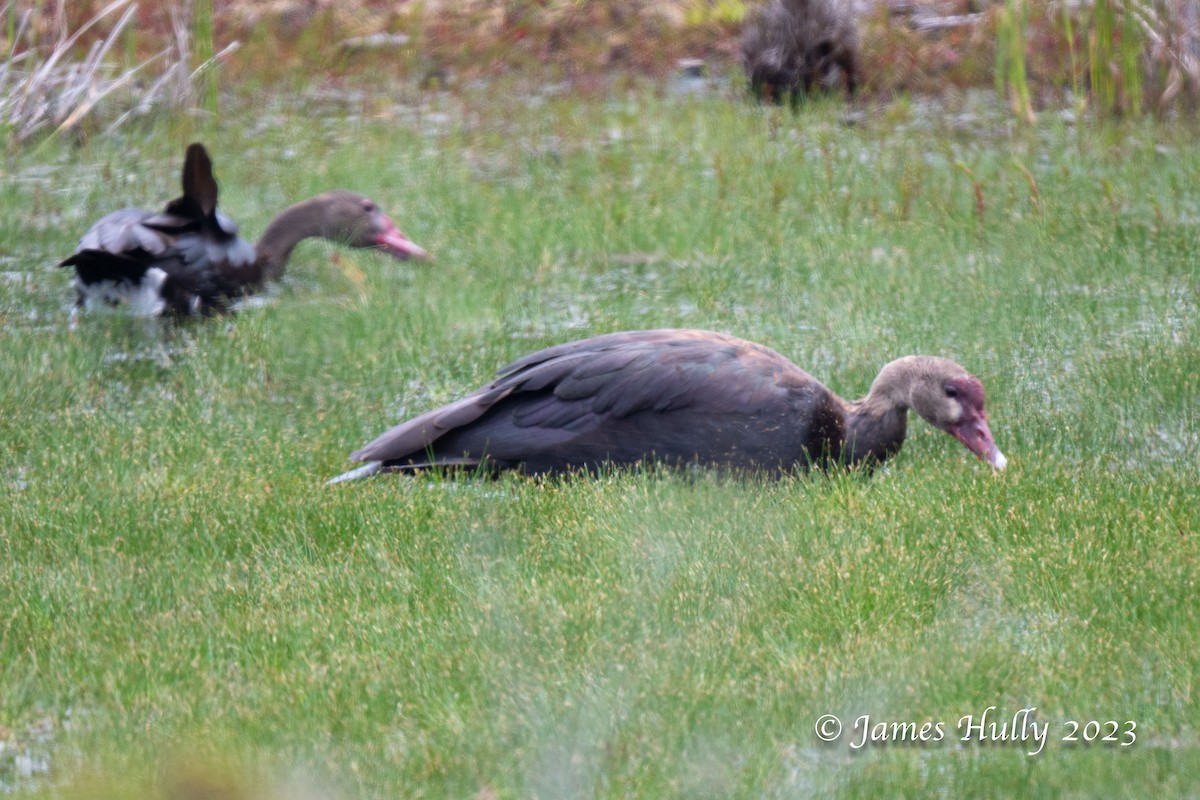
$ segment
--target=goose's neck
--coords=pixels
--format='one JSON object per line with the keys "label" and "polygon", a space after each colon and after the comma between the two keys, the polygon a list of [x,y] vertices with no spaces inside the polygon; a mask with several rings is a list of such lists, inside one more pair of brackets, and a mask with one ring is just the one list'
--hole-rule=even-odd
{"label": "goose's neck", "polygon": [[281,212],[268,226],[255,246],[258,265],[264,282],[278,279],[284,272],[293,249],[303,239],[324,235],[322,211],[318,202],[314,198],[293,205]]}
{"label": "goose's neck", "polygon": [[855,464],[865,461],[880,463],[899,451],[906,435],[907,413],[911,405],[910,397],[913,381],[914,357],[906,357],[885,365],[872,384],[866,397],[850,404],[847,416],[847,461]]}

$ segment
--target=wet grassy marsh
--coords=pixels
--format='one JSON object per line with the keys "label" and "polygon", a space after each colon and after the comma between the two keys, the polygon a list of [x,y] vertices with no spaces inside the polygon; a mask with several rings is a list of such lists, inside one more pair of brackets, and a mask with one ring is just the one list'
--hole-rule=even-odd
{"label": "wet grassy marsh", "polygon": [[[818,796],[1189,795],[1200,772],[1197,464],[1200,460],[1196,239],[1200,153],[1194,129],[1142,123],[1084,130],[1048,119],[1031,131],[970,111],[893,106],[846,125],[835,103],[794,116],[719,95],[675,96],[645,88],[593,98],[486,88],[455,95],[350,98],[337,107],[273,99],[233,109],[212,134],[187,121],[129,138],[15,154],[0,192],[0,447],[0,733],[0,785],[18,796],[49,796],[92,780],[114,795],[156,791],[163,764],[182,757],[286,787],[292,775],[313,776],[335,797]],[[644,472],[583,480],[389,478],[326,488],[351,451],[389,425],[480,385],[499,364],[546,344],[614,330],[673,326],[718,329],[771,345],[848,398],[862,394],[883,362],[916,351],[955,358],[984,380],[993,431],[1011,466],[998,474],[917,420],[903,451],[882,473],[766,481]],[[266,301],[231,318],[180,327],[95,315],[68,330],[69,278],[53,267],[95,217],[126,204],[157,206],[175,195],[184,144],[203,137],[215,160],[223,207],[253,239],[280,207],[326,188],[351,188],[374,197],[436,260],[421,266],[307,242]],[[994,705],[1001,719],[1032,705],[1051,731],[1046,747],[962,744],[956,722]],[[853,720],[945,722],[942,742],[851,749]],[[1137,721],[1134,745],[1063,743],[1066,720]],[[813,726],[827,712],[846,722],[846,739],[822,745]]]}

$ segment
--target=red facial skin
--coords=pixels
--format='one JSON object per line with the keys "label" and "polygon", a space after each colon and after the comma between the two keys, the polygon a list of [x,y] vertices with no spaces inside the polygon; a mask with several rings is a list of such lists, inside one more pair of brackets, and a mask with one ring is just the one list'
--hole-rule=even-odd
{"label": "red facial skin", "polygon": [[983,386],[979,380],[971,375],[950,382],[947,388],[953,388],[962,409],[962,416],[948,428],[948,432],[960,441],[964,446],[978,457],[998,469],[1004,469],[1007,463],[1007,459],[996,445],[986,420]]}

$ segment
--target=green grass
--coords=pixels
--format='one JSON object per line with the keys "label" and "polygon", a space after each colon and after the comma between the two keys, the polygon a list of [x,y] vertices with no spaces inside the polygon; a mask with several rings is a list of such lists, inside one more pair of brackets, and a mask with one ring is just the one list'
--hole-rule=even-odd
{"label": "green grass", "polygon": [[[1011,135],[1005,119],[876,108],[860,126],[840,125],[837,105],[814,105],[798,117],[724,98],[671,99],[644,88],[606,98],[527,97],[503,85],[456,98],[386,97],[330,109],[269,97],[224,101],[222,130],[209,139],[226,209],[253,238],[282,205],[331,187],[372,195],[436,260],[427,267],[306,243],[272,302],[229,319],[165,329],[98,315],[67,330],[68,276],[52,268],[95,216],[126,204],[159,204],[175,195],[188,123],[9,160],[0,198],[0,743],[0,788],[18,796],[168,796],[173,764],[196,764],[242,787],[320,782],[336,797],[1193,797],[1200,777],[1199,348],[1197,300],[1200,147],[1194,130],[1139,122],[1091,132],[1042,123]],[[388,478],[326,488],[351,451],[392,423],[477,387],[499,364],[542,345],[606,331],[693,325],[769,343],[847,397],[861,396],[881,363],[914,351],[954,357],[984,380],[993,431],[1011,466],[997,474],[918,420],[902,453],[881,473],[767,481],[640,472],[576,480]],[[944,721],[945,741],[918,746],[821,745],[813,726],[822,713],[881,721]],[[962,746],[957,721],[995,705],[1001,718],[1033,705],[1052,733],[1037,757],[1014,745]],[[1133,747],[1063,744],[1065,720],[1136,720]]]}

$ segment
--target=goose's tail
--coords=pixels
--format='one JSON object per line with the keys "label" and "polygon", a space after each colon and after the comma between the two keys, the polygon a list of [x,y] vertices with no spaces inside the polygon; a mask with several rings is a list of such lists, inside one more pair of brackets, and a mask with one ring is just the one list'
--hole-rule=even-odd
{"label": "goose's tail", "polygon": [[198,295],[185,289],[163,269],[134,259],[100,250],[83,249],[61,262],[60,267],[73,267],[76,274],[74,283],[78,296],[77,307],[88,309],[123,308],[133,315],[149,317],[171,314],[186,316],[197,313],[201,304]]}

